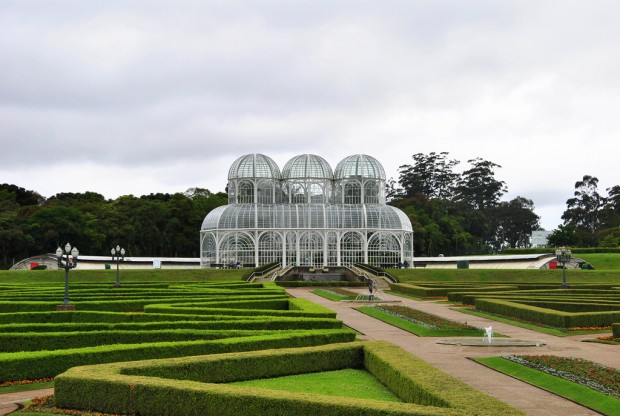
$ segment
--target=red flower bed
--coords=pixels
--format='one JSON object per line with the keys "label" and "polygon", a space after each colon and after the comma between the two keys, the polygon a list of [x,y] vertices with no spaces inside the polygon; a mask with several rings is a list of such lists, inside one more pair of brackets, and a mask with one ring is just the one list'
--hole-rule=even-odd
{"label": "red flower bed", "polygon": [[506,356],[505,358],[549,374],[563,378],[591,388],[602,393],[613,397],[620,398],[620,372],[614,368],[604,366],[594,362],[578,358],[563,357],[548,355],[521,355],[517,356]]}
{"label": "red flower bed", "polygon": [[357,292],[352,291],[336,287],[331,287],[328,289],[324,289],[324,290],[332,292],[342,296],[349,297],[355,297],[359,295]]}
{"label": "red flower bed", "polygon": [[1,383],[0,384],[0,388],[5,387],[19,385],[23,385],[35,383],[40,383],[49,382],[53,381],[53,378],[44,378],[42,379],[29,380],[13,381]]}

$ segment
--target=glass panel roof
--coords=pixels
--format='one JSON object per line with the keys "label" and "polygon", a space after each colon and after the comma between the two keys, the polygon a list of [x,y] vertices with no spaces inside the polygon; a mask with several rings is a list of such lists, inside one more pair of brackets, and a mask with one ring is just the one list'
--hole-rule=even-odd
{"label": "glass panel roof", "polygon": [[354,177],[371,178],[385,180],[386,178],[385,172],[382,166],[374,157],[361,154],[357,154],[348,157],[339,162],[335,170],[334,175],[335,179],[344,179]]}
{"label": "glass panel roof", "polygon": [[205,217],[201,230],[234,229],[247,229],[251,228],[270,229],[357,229],[407,231],[412,231],[411,223],[407,216],[397,208],[385,205],[372,204],[340,205],[310,204],[232,204],[214,209]]}
{"label": "glass panel roof", "polygon": [[279,168],[273,160],[267,156],[260,154],[249,154],[240,157],[231,165],[228,176],[228,180],[243,178],[267,178],[280,179],[281,176]]}
{"label": "glass panel roof", "polygon": [[333,172],[328,162],[320,156],[309,154],[304,154],[293,158],[287,162],[282,171],[282,175],[283,179],[297,179],[301,178],[324,179],[333,179]]}

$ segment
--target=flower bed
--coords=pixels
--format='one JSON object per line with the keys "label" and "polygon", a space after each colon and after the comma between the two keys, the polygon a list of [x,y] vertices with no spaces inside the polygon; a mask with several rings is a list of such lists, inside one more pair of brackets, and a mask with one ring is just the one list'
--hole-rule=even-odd
{"label": "flower bed", "polygon": [[432,329],[452,329],[475,330],[479,329],[461,322],[447,319],[439,316],[403,306],[389,305],[381,305],[374,308],[378,310],[422,326]]}
{"label": "flower bed", "polygon": [[607,367],[588,360],[547,355],[521,355],[517,356],[511,355],[503,358],[554,376],[560,377],[567,380],[583,385],[599,392],[615,398],[620,398],[620,371],[613,368]]}
{"label": "flower bed", "polygon": [[324,289],[324,290],[335,293],[336,294],[345,297],[352,297],[354,298],[359,295],[359,293],[352,291],[336,287],[332,287],[328,289]]}

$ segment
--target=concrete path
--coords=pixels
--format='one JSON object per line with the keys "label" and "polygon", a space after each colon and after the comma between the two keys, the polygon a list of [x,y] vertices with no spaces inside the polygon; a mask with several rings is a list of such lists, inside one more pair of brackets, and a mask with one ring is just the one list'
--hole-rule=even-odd
{"label": "concrete path", "polygon": [[10,413],[18,409],[18,405],[17,404],[31,400],[36,397],[40,397],[48,395],[53,394],[54,390],[53,388],[34,390],[11,393],[0,394],[0,415],[5,415]]}
{"label": "concrete path", "polygon": [[448,305],[435,302],[411,300],[382,293],[381,298],[388,300],[400,300],[403,305],[469,324],[480,328],[492,326],[494,332],[514,338],[545,341],[546,345],[537,347],[469,347],[437,344],[437,341],[445,338],[418,337],[356,311],[355,307],[369,304],[365,302],[334,302],[311,293],[311,289],[295,288],[286,290],[294,297],[305,298],[336,311],[338,319],[342,320],[346,325],[362,333],[362,339],[388,341],[397,345],[428,362],[439,369],[461,380],[467,384],[519,409],[529,415],[544,416],[556,415],[560,416],[595,415],[599,413],[557,396],[487,368],[469,359],[475,357],[484,357],[507,354],[545,354],[562,356],[579,357],[620,369],[620,346],[581,342],[584,337],[556,337],[498,322],[461,313],[450,309]]}

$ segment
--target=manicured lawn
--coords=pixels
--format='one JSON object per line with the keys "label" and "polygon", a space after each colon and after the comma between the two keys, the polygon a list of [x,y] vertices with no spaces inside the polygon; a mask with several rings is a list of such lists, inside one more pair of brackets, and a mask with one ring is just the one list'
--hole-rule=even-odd
{"label": "manicured lawn", "polygon": [[366,399],[402,402],[398,397],[366,371],[359,369],[346,369],[342,370],[313,373],[266,379],[254,380],[230,383],[234,385],[249,386],[277,390],[318,394]]}
{"label": "manicured lawn", "polygon": [[[146,282],[155,283],[159,282],[200,281],[242,281],[242,276],[252,269],[177,269],[171,270],[141,269],[120,270],[120,276],[121,286],[123,282]],[[20,270],[14,271],[0,270],[0,283],[32,283],[36,282],[45,283],[59,283],[64,284],[64,270]],[[70,272],[70,282],[95,282],[100,283],[108,281],[112,284],[116,282],[116,270],[93,270],[79,269],[79,263],[78,267]]]}
{"label": "manicured lawn", "polygon": [[565,380],[499,357],[477,358],[475,361],[498,371],[516,378],[593,409],[606,415],[620,415],[620,400],[614,398],[590,389],[582,385]]}
{"label": "manicured lawn", "polygon": [[620,253],[594,253],[590,254],[575,254],[574,256],[582,259],[594,266],[596,270],[615,270],[620,271]]}
{"label": "manicured lawn", "polygon": [[[411,333],[418,336],[425,337],[476,336],[482,336],[484,332],[482,329],[471,330],[457,329],[437,329],[429,328],[381,311],[373,307],[357,307],[356,310]],[[494,334],[494,336],[498,336],[501,334]]]}
{"label": "manicured lawn", "polygon": [[[557,282],[561,285],[562,279],[562,270],[532,269],[437,269],[428,268],[424,269],[388,269],[390,273],[397,277],[401,283],[414,282],[449,282],[512,283]],[[567,279],[569,283],[615,283],[620,284],[620,268],[618,269],[576,270],[567,270]],[[610,267],[615,267],[615,259]],[[598,267],[594,261],[594,267]],[[584,260],[587,255],[583,255]]]}

